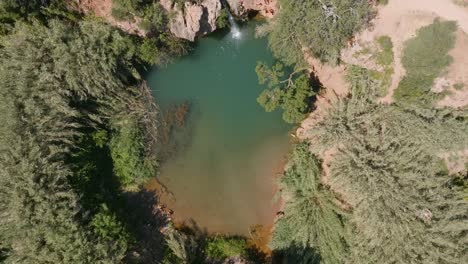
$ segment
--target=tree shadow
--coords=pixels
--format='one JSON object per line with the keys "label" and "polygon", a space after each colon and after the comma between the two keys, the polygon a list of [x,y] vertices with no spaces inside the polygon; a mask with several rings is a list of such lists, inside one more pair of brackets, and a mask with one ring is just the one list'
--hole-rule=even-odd
{"label": "tree shadow", "polygon": [[170,224],[167,215],[157,208],[158,198],[154,192],[143,190],[136,192],[128,192],[124,194],[126,199],[126,208],[129,213],[127,216],[127,225],[136,240],[132,247],[128,251],[125,261],[127,263],[159,263],[163,259],[166,246],[164,236],[160,230]]}
{"label": "tree shadow", "polygon": [[305,247],[297,245],[292,245],[286,249],[278,250],[274,251],[272,261],[273,264],[321,264],[321,257],[319,253],[315,250],[313,248]]}
{"label": "tree shadow", "polygon": [[317,100],[317,96],[323,91],[324,87],[323,85],[316,74],[312,72],[309,76],[309,84],[314,95],[314,96],[309,97],[307,103],[309,107],[308,112],[311,112],[315,110],[316,108],[315,104]]}

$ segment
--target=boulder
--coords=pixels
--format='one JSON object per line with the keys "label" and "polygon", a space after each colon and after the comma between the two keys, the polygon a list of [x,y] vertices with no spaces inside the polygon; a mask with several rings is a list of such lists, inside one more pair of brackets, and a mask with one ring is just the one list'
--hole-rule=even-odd
{"label": "boulder", "polygon": [[279,5],[277,0],[226,0],[230,7],[233,14],[237,16],[241,16],[245,14],[250,11],[258,11],[260,15],[265,16],[263,17],[271,18],[275,16],[279,9]]}
{"label": "boulder", "polygon": [[199,3],[185,2],[183,8],[179,7],[178,4],[172,2],[172,0],[161,0],[160,2],[164,9],[171,14],[171,19],[169,23],[169,29],[176,37],[194,41],[196,37],[205,35],[216,30],[216,20],[219,15],[222,8],[220,0],[204,0]]}

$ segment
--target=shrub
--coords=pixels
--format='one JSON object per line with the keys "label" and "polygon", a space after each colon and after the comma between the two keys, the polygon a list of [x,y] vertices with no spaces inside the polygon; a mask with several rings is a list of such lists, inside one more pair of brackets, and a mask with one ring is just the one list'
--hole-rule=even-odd
{"label": "shrub", "polygon": [[229,20],[228,13],[229,11],[225,8],[223,8],[220,13],[216,21],[216,26],[219,28],[224,28],[228,26],[229,26]]}
{"label": "shrub", "polygon": [[435,20],[433,24],[419,29],[415,38],[409,40],[405,43],[405,47],[403,53],[402,63],[407,72],[405,77],[401,81],[395,92],[394,98],[398,101],[404,103],[415,103],[430,104],[435,95],[429,93],[434,81],[452,61],[451,56],[447,54],[454,46],[456,38],[455,33],[457,29],[456,22]]}
{"label": "shrub", "polygon": [[218,236],[208,240],[205,250],[206,258],[213,260],[223,260],[227,258],[239,256],[242,257],[247,257],[247,244],[246,240],[242,238],[228,237],[222,237]]}
{"label": "shrub", "polygon": [[154,175],[156,165],[151,160],[147,160],[145,156],[144,139],[135,117],[127,116],[113,121],[114,132],[110,141],[110,149],[114,167],[114,172],[123,187],[133,189]]}

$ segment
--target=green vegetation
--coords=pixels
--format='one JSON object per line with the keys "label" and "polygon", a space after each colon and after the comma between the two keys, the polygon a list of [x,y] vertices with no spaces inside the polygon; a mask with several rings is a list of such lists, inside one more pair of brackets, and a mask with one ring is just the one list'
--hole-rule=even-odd
{"label": "green vegetation", "polygon": [[377,96],[382,97],[386,95],[391,84],[392,76],[394,72],[393,68],[394,56],[392,49],[393,49],[393,44],[391,40],[388,36],[381,36],[376,41],[378,46],[376,50],[370,48],[366,48],[357,55],[361,55],[370,54],[377,65],[382,69],[374,70],[367,69],[356,65],[349,65],[349,66],[346,78],[354,87],[365,86],[373,85]]}
{"label": "green vegetation", "polygon": [[[288,198],[284,216],[276,224],[273,245],[285,243],[283,247],[286,252],[302,250],[308,246],[313,249],[305,252],[310,256],[317,253],[316,258],[325,263],[408,263],[459,263],[468,260],[467,241],[463,238],[468,230],[465,224],[468,211],[468,203],[464,199],[463,183],[458,176],[451,176],[438,156],[442,153],[464,149],[468,144],[466,113],[446,110],[433,110],[393,105],[384,105],[377,103],[376,84],[365,71],[361,72],[351,68],[347,78],[352,87],[352,97],[338,101],[333,107],[328,117],[309,133],[314,140],[312,147],[304,148],[301,156],[310,157],[308,162],[297,162],[299,155],[294,154],[292,158],[292,168],[287,169],[283,181],[295,183],[285,187]],[[338,147],[331,163],[328,187],[321,190],[332,197],[328,188],[339,194],[341,199],[349,203],[349,211],[344,218],[335,210],[329,210],[328,218],[313,213],[328,204],[333,205],[337,203],[305,203],[306,199],[290,191],[311,197],[316,189],[305,189],[304,176],[308,181],[317,180],[316,186],[322,186],[317,163],[307,151],[311,150],[316,156],[333,147]],[[332,218],[339,228],[334,227],[332,232],[324,228],[314,229],[313,225],[297,222],[301,219],[316,219],[315,227],[333,223]],[[332,245],[337,245],[337,241],[344,243],[339,251],[335,248],[332,252],[342,252],[340,261],[333,255],[322,253]],[[308,245],[291,242],[294,233],[304,241],[316,241]],[[310,168],[313,173],[297,172],[297,168]],[[290,203],[305,204],[293,211]],[[309,260],[300,263],[315,263],[313,257]],[[309,214],[315,217],[303,217]]]}
{"label": "green vegetation", "polygon": [[433,24],[422,28],[418,31],[416,37],[406,42],[403,54],[402,63],[406,70],[406,75],[399,84],[394,96],[397,101],[406,104],[416,103],[425,104],[431,104],[436,95],[430,92],[435,79],[441,75],[446,67],[452,62],[452,57],[447,53],[455,46],[455,33],[457,29],[456,22],[435,20]]}
{"label": "green vegetation", "polygon": [[377,43],[379,44],[381,50],[376,55],[376,60],[379,65],[385,66],[389,66],[393,64],[394,60],[393,53],[392,48],[393,50],[393,44],[391,38],[387,36],[382,36],[377,39]]}
{"label": "green vegetation", "polygon": [[218,237],[218,236],[209,239],[206,246],[205,252],[208,259],[221,261],[227,258],[234,257],[247,257],[247,241],[243,238],[236,238]]}
{"label": "green vegetation", "polygon": [[166,237],[167,249],[162,263],[167,264],[187,264],[210,263],[223,263],[226,259],[233,258],[238,258],[253,262],[251,263],[265,263],[263,257],[255,248],[248,244],[246,238],[235,236],[225,236],[215,235],[209,236],[200,230],[196,226],[189,228],[185,227],[181,230],[177,230],[172,227],[167,232]]}
{"label": "green vegetation", "polygon": [[148,0],[112,0],[112,15],[118,20],[135,21],[135,17],[142,18],[141,26],[146,30],[159,29],[157,30],[162,31],[163,27],[165,24],[166,15],[165,15],[164,11],[158,1]]}
{"label": "green vegetation", "polygon": [[229,22],[228,13],[229,11],[225,8],[223,8],[220,12],[220,14],[217,19],[216,22],[216,26],[219,28],[225,28],[229,26]]}
{"label": "green vegetation", "polygon": [[142,40],[137,40],[136,44],[138,51],[137,56],[143,63],[161,65],[167,65],[173,58],[187,53],[187,44],[183,41],[178,39],[167,33],[168,16],[158,1],[148,0],[114,0],[113,3],[112,15],[118,20],[130,21],[134,22],[136,17],[141,18],[141,22],[138,26],[147,32],[147,37]]}
{"label": "green vegetation", "polygon": [[468,7],[468,1],[464,0],[452,0],[454,3],[462,7]]}
{"label": "green vegetation", "polygon": [[[166,264],[220,262],[232,257],[251,259],[259,254],[244,238],[219,236],[210,237],[198,230],[176,230],[154,214],[154,198],[145,200],[139,186],[157,173],[158,111],[139,71],[146,64],[162,65],[186,51],[186,45],[166,32],[167,17],[156,0],[114,0],[113,15],[119,19],[132,20],[138,17],[142,19],[140,26],[148,32],[148,38],[133,37],[94,19],[82,19],[81,15],[69,11],[62,0],[41,1],[5,0],[0,2],[0,112],[3,118],[0,135],[0,263],[162,263]],[[452,61],[448,53],[455,43],[456,23],[437,21],[419,30],[417,36],[406,43],[403,60],[407,73],[394,94],[398,104],[382,105],[376,100],[386,92],[392,72],[393,56],[391,39],[385,36],[377,39],[379,50],[373,55],[383,72],[372,71],[351,65],[346,78],[351,87],[351,95],[333,103],[328,116],[309,132],[314,141],[296,144],[280,183],[285,204],[283,215],[276,223],[270,247],[288,263],[468,263],[468,178],[466,171],[452,176],[440,158],[444,154],[468,148],[468,120],[466,110],[432,109],[431,105],[434,95],[429,93],[434,81]],[[367,0],[280,0],[282,7],[269,36],[270,47],[281,62],[270,67],[260,62],[256,69],[260,83],[268,86],[257,99],[267,112],[282,108],[285,121],[298,124],[311,110],[313,97],[321,85],[309,78],[304,59],[304,51],[332,64],[339,63],[340,51],[348,39],[365,25],[374,14]],[[137,207],[145,202],[149,205],[146,212],[154,222],[142,221]],[[320,166],[324,150],[336,150],[325,168]],[[219,27],[227,26],[227,12],[216,21]],[[455,84],[454,89],[462,89],[464,84]]]}
{"label": "green vegetation", "polygon": [[390,0],[378,0],[378,4],[381,5],[387,5],[389,1]]}
{"label": "green vegetation", "polygon": [[308,51],[312,55],[324,61],[334,64],[338,63],[340,58],[340,50],[346,46],[348,39],[352,37],[355,33],[363,28],[370,20],[374,14],[371,6],[367,0],[335,0],[331,1],[313,0],[292,1],[286,0],[280,0],[281,10],[274,22],[269,35],[269,44],[272,51],[275,56],[283,61],[288,66],[295,64],[301,65],[305,64],[304,57],[304,51]]}
{"label": "green vegetation", "polygon": [[388,89],[391,85],[392,80],[392,76],[394,73],[393,64],[394,62],[393,45],[391,38],[387,36],[380,36],[377,40],[379,47],[379,51],[374,55],[378,66],[382,67],[382,71],[371,71],[370,74],[375,80],[379,82],[379,87],[377,90],[377,96],[384,97],[388,93]]}
{"label": "green vegetation", "polygon": [[115,131],[109,144],[111,154],[114,165],[114,173],[124,188],[135,189],[141,184],[151,177],[155,175],[155,169],[156,165],[155,161],[150,158],[145,157],[144,138],[138,124],[132,116],[129,117],[118,119],[112,123]]}
{"label": "green vegetation", "polygon": [[186,264],[197,263],[198,259],[199,251],[199,245],[202,244],[198,238],[194,235],[188,235],[181,232],[177,230],[173,229],[167,235],[166,242],[168,246],[166,250],[164,258],[162,264]]}
{"label": "green vegetation", "polygon": [[463,89],[465,86],[465,84],[463,83],[457,83],[453,85],[454,89],[459,90]]}
{"label": "green vegetation", "polygon": [[[67,15],[51,15],[50,10],[41,5],[33,5],[37,15],[22,19],[23,9],[9,9],[13,21],[2,21],[2,28],[7,28],[0,42],[0,89],[1,112],[5,119],[4,125],[0,130],[0,208],[2,215],[0,222],[0,258],[6,263],[120,263],[136,241],[133,232],[137,227],[130,227],[130,212],[122,193],[123,189],[140,183],[155,173],[156,165],[153,149],[155,139],[156,127],[149,119],[155,120],[156,109],[152,104],[153,100],[142,83],[137,68],[140,57],[139,39],[130,37],[122,32],[94,20],[70,20]],[[126,118],[132,121],[130,126],[121,126]]]}
{"label": "green vegetation", "polygon": [[[321,171],[319,163],[315,157],[310,153],[308,144],[303,143],[296,146],[290,159],[290,163],[280,181],[283,197],[287,197],[283,217],[278,220],[275,226],[273,238],[270,244],[272,249],[282,252],[286,252],[289,260],[287,263],[343,263],[346,258],[347,250],[345,224],[346,214],[344,210],[340,208],[338,200],[330,189],[321,183]],[[301,259],[301,262],[294,262],[290,257]]]}
{"label": "green vegetation", "polygon": [[[11,108],[7,110],[11,118],[9,127],[1,133],[7,137],[14,139],[3,151],[2,164],[2,208],[7,216],[2,219],[2,240],[13,248],[8,261],[14,262],[21,259],[29,263],[62,262],[74,263],[81,260],[93,262],[101,259],[111,263],[117,261],[123,257],[126,248],[100,237],[99,233],[93,234],[94,225],[82,226],[77,220],[87,221],[80,209],[79,196],[70,185],[69,180],[74,178],[72,165],[64,162],[78,146],[76,137],[81,135],[80,127],[85,126],[88,117],[71,105],[82,103],[92,104],[100,97],[109,95],[124,87],[122,81],[114,76],[112,65],[104,65],[99,62],[104,59],[111,62],[121,58],[124,51],[115,46],[122,40],[119,35],[113,35],[104,27],[85,23],[76,31],[57,21],[51,21],[50,28],[40,25],[18,25],[14,33],[3,39],[0,57],[2,64],[2,102],[11,102]],[[110,56],[106,58],[91,55],[89,49],[80,48],[85,40],[89,47],[100,42],[103,37],[112,44],[100,54]],[[72,94],[83,100],[74,102],[66,94]],[[79,65],[86,60],[86,68],[68,66]],[[66,48],[70,45],[77,48],[73,50]],[[102,75],[111,77],[103,80]],[[125,76],[125,67],[121,71]],[[51,50],[48,45],[56,48]]]}
{"label": "green vegetation", "polygon": [[[340,0],[330,1],[312,0],[296,1],[280,0],[281,10],[272,24],[266,27],[262,27],[261,31],[268,30],[269,46],[274,55],[280,62],[270,68],[263,63],[259,62],[256,69],[260,84],[267,84],[268,88],[261,93],[257,100],[262,107],[268,112],[273,111],[279,107],[283,109],[283,119],[289,123],[297,123],[303,120],[312,108],[311,103],[316,91],[321,88],[319,83],[315,87],[311,87],[309,77],[306,73],[307,63],[304,59],[308,54],[318,58],[322,61],[337,65],[340,61],[340,50],[345,47],[349,39],[366,25],[374,15],[371,5],[365,0]],[[387,46],[385,46],[380,57],[384,60],[388,60]],[[292,72],[287,78],[284,70],[285,66],[293,68]],[[383,40],[383,45],[389,45]]]}
{"label": "green vegetation", "polygon": [[304,69],[293,72],[286,79],[286,75],[283,64],[278,63],[269,68],[265,63],[259,62],[257,65],[256,70],[260,84],[267,84],[267,88],[261,93],[257,99],[258,103],[268,112],[274,111],[278,108],[283,109],[283,119],[289,123],[297,123],[303,120],[310,111],[311,99],[315,93]]}

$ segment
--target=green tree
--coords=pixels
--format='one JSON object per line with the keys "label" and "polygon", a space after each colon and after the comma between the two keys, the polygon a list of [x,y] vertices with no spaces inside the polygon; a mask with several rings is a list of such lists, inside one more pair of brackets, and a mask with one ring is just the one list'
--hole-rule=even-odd
{"label": "green tree", "polygon": [[[92,205],[96,201],[107,201],[101,197],[108,196],[109,186],[95,185],[100,190],[91,196],[80,187],[89,187],[89,183],[102,182],[93,180],[102,173],[93,162],[75,163],[80,152],[89,153],[89,148],[83,144],[82,138],[92,138],[95,142],[95,148],[106,148],[106,136],[101,133],[87,134],[99,127],[109,126],[108,120],[124,109],[136,115],[136,121],[141,119],[140,111],[135,111],[142,103],[141,90],[134,86],[140,77],[134,67],[135,51],[134,42],[119,31],[94,21],[81,22],[77,24],[52,19],[46,26],[36,21],[31,24],[18,22],[12,32],[2,38],[0,53],[0,110],[6,119],[0,130],[0,212],[0,247],[8,249],[5,263],[118,263],[124,258],[128,244],[121,232],[124,226],[113,212],[100,210]],[[77,163],[84,166],[77,169]]]}
{"label": "green tree", "polygon": [[310,111],[311,97],[315,94],[308,78],[305,73],[305,69],[299,69],[293,72],[286,78],[283,64],[278,63],[269,68],[264,62],[259,62],[257,65],[256,70],[260,84],[267,84],[267,89],[263,90],[257,99],[257,102],[268,112],[274,111],[278,108],[283,109],[283,119],[289,123],[297,123],[303,120],[308,112]]}
{"label": "green tree", "polygon": [[305,51],[322,60],[335,64],[339,62],[340,55],[340,51],[346,44],[348,39],[365,26],[370,20],[374,14],[371,6],[367,0],[300,0],[296,1],[280,0],[281,9],[277,16],[273,22],[274,24],[269,35],[269,45],[274,55],[289,66],[296,64],[305,65],[304,54]]}
{"label": "green tree", "polygon": [[310,153],[308,144],[303,143],[295,146],[294,150],[283,176],[280,180],[280,185],[282,189],[282,196],[285,201],[284,215],[276,222],[272,239],[270,246],[275,250],[290,253],[292,249],[294,255],[300,254],[298,263],[344,263],[347,253],[347,249],[345,224],[346,212],[338,206],[339,202],[331,191],[320,182],[321,172],[319,161]]}
{"label": "green tree", "polygon": [[468,256],[466,234],[468,226],[464,224],[468,210],[468,203],[462,199],[461,188],[454,184],[437,155],[441,153],[463,149],[468,145],[468,137],[465,132],[468,128],[467,117],[457,111],[441,110],[431,110],[416,108],[402,108],[395,105],[383,105],[376,102],[375,87],[371,82],[362,82],[356,74],[349,77],[355,79],[352,83],[352,97],[338,102],[334,105],[327,118],[311,131],[309,135],[317,140],[311,150],[318,154],[333,146],[339,147],[331,166],[330,187],[343,195],[344,200],[348,201],[353,209],[349,222],[352,233],[348,263],[362,263],[363,260],[370,263],[453,263],[466,262]]}

